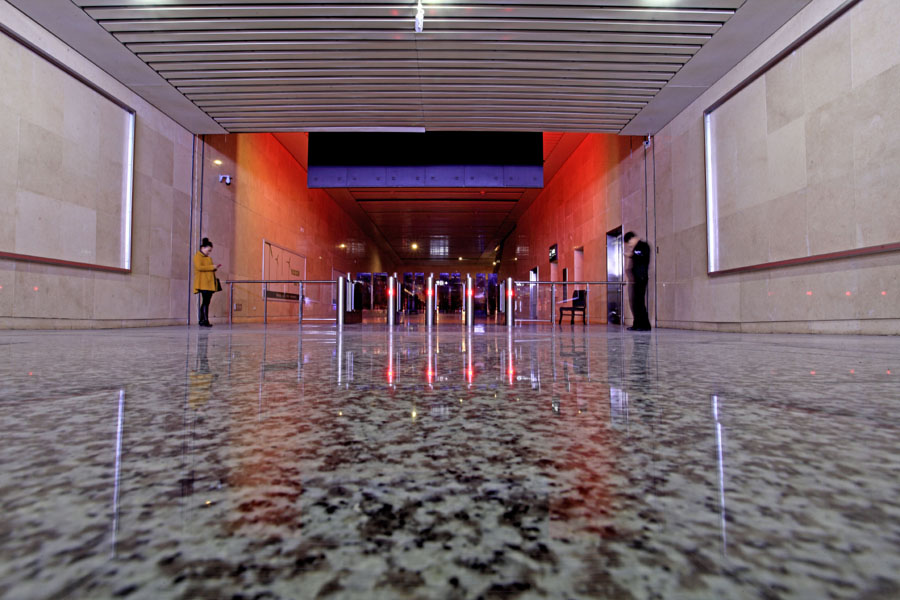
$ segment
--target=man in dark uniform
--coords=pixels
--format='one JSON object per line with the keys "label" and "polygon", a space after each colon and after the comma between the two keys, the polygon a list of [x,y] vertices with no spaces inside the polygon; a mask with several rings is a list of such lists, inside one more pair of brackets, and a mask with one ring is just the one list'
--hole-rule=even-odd
{"label": "man in dark uniform", "polygon": [[624,242],[630,262],[629,272],[631,277],[630,296],[630,303],[634,320],[633,325],[629,330],[638,331],[650,331],[651,327],[646,306],[646,292],[648,283],[649,267],[651,248],[645,241],[639,239],[634,232],[630,231],[624,235]]}

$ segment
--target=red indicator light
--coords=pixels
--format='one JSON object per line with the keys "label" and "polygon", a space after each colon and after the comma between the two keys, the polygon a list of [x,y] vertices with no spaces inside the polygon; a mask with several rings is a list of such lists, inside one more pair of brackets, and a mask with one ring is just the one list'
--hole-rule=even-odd
{"label": "red indicator light", "polygon": [[846,297],[847,295],[848,297],[852,295],[851,291],[847,291],[846,293]]}
{"label": "red indicator light", "polygon": [[33,372],[29,372],[28,374],[29,376],[33,376]]}
{"label": "red indicator light", "polygon": [[850,372],[850,374],[855,374],[855,370],[853,369],[851,369]]}
{"label": "red indicator light", "polygon": [[33,290],[36,291],[40,290],[39,289],[39,287],[38,286],[34,286]]}
{"label": "red indicator light", "polygon": [[891,373],[892,375],[891,371],[892,370],[888,370],[887,369],[886,374],[890,375]]}
{"label": "red indicator light", "polygon": [[881,294],[882,296],[886,296],[887,294],[887,292],[886,291],[882,291]]}
{"label": "red indicator light", "polygon": [[474,294],[474,290],[470,289],[468,292],[468,294],[471,298]]}
{"label": "red indicator light", "polygon": [[812,296],[813,294],[813,292],[811,291],[807,291],[806,294],[808,296]]}
{"label": "red indicator light", "polygon": [[511,299],[513,296],[513,291],[511,290],[509,290],[508,295]]}
{"label": "red indicator light", "polygon": [[429,296],[433,295],[433,291],[432,289],[428,289],[427,294]]}
{"label": "red indicator light", "polygon": [[392,287],[388,289],[388,294],[392,296],[394,292]]}
{"label": "red indicator light", "polygon": [[815,375],[816,373],[816,371],[810,371],[811,376],[812,375]]}

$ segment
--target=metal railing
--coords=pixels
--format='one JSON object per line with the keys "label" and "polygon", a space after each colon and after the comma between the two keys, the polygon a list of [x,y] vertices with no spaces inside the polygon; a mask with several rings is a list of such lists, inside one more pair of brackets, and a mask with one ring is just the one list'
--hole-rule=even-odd
{"label": "metal railing", "polygon": [[[335,321],[342,330],[345,300],[344,278],[340,277],[337,281],[331,280],[225,280],[229,288],[229,325],[233,324],[233,314],[235,309],[234,288],[235,284],[263,285],[263,324],[268,322],[269,285],[299,285],[298,301],[299,305],[297,322],[310,321]],[[305,285],[337,285],[337,313],[335,317],[321,318],[308,317],[304,318],[304,289]]]}
{"label": "metal railing", "polygon": [[[556,286],[566,286],[583,287],[585,292],[584,322],[589,324],[590,312],[590,287],[599,285],[618,288],[620,313],[624,306],[624,289],[627,283],[623,281],[515,281],[509,279],[506,286],[514,286],[517,291],[513,294],[508,293],[507,310],[507,325],[512,326],[514,321],[525,323],[533,323],[548,322],[547,318],[514,318],[514,297],[520,297],[517,288],[527,286],[550,286],[551,293],[550,300],[549,322],[552,326],[555,322],[557,313],[557,304],[563,304],[573,301],[575,296],[566,298],[557,303],[556,298]],[[532,314],[537,312],[536,302],[533,298]],[[624,326],[624,318],[620,315],[619,324]]]}
{"label": "metal railing", "polygon": [[[505,313],[507,326],[512,327],[516,321],[523,323],[537,323],[544,322],[555,323],[558,305],[574,301],[574,295],[557,302],[556,286],[572,286],[576,288],[583,288],[585,305],[583,321],[589,324],[590,308],[590,286],[603,286],[618,290],[619,324],[624,326],[624,289],[627,282],[617,281],[514,281],[509,277],[501,287],[501,292],[505,299]],[[235,285],[262,285],[263,309],[263,323],[267,323],[269,316],[269,285],[298,285],[300,293],[293,295],[277,292],[279,300],[293,301],[295,295],[298,304],[297,324],[307,321],[318,321],[335,322],[339,330],[343,330],[345,312],[347,308],[349,282],[343,276],[335,280],[226,280],[229,290],[229,325],[233,324],[235,307]],[[549,318],[524,318],[515,316],[515,303],[521,296],[518,289],[525,286],[534,286],[539,290],[544,286],[550,286]],[[332,301],[336,311],[335,317],[304,317],[305,294],[304,285],[337,286]],[[465,328],[472,329],[474,320],[474,290],[471,276],[467,276],[466,282],[462,284]],[[426,325],[430,329],[434,326],[436,286],[433,275],[427,278],[426,303]],[[398,304],[398,286],[395,278],[389,277],[387,323],[391,331],[395,325],[395,314]],[[539,295],[530,297],[532,316],[539,312]]]}

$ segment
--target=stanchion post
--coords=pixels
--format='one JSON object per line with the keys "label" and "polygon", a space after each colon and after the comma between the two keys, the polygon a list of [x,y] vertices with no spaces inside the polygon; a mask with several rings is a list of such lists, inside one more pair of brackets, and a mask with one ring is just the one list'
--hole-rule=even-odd
{"label": "stanchion post", "polygon": [[263,290],[264,294],[264,324],[267,324],[267,310],[268,288],[268,284],[264,282],[263,286],[264,286]]}
{"label": "stanchion post", "polygon": [[474,294],[473,281],[471,275],[467,273],[465,308],[466,313],[465,318],[466,327],[470,330],[473,326],[474,320]]}
{"label": "stanchion post", "polygon": [[346,293],[345,279],[343,276],[339,276],[337,282],[337,313],[336,317],[337,329],[339,332],[343,331],[345,315]]}
{"label": "stanchion post", "polygon": [[584,322],[589,325],[590,313],[589,309],[590,301],[590,296],[589,292],[590,288],[589,282],[585,287],[586,288],[585,295],[585,313]]}
{"label": "stanchion post", "polygon": [[434,324],[435,291],[433,274],[427,278],[426,285],[426,325],[428,329],[432,328]]}
{"label": "stanchion post", "polygon": [[392,330],[395,324],[396,300],[395,278],[391,276],[388,277],[387,292],[388,296],[387,309],[387,325]]}
{"label": "stanchion post", "polygon": [[549,317],[551,326],[553,326],[555,322],[556,304],[556,286],[553,284],[551,284],[551,306],[550,313]]}
{"label": "stanchion post", "polygon": [[302,324],[303,315],[304,297],[304,291],[303,284],[301,281],[299,284],[299,299],[298,320],[298,324]]}
{"label": "stanchion post", "polygon": [[507,326],[511,329],[514,325],[514,290],[512,277],[508,277],[506,285],[506,318]]}
{"label": "stanchion post", "polygon": [[229,287],[230,287],[230,292],[229,297],[230,301],[229,318],[229,326],[231,326],[233,321],[234,299],[234,283],[231,283]]}

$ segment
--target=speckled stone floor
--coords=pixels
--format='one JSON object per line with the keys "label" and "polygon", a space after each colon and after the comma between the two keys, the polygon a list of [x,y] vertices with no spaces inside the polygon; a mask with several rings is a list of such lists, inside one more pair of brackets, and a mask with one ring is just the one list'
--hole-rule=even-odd
{"label": "speckled stone floor", "polygon": [[0,595],[4,598],[662,598],[900,598],[900,339],[887,337],[761,336],[660,330],[647,335],[600,327],[518,328],[479,326],[469,335],[456,324],[429,335],[423,327],[399,328],[391,335],[376,326],[351,326],[339,337],[331,327],[244,326],[235,327],[0,333]]}

